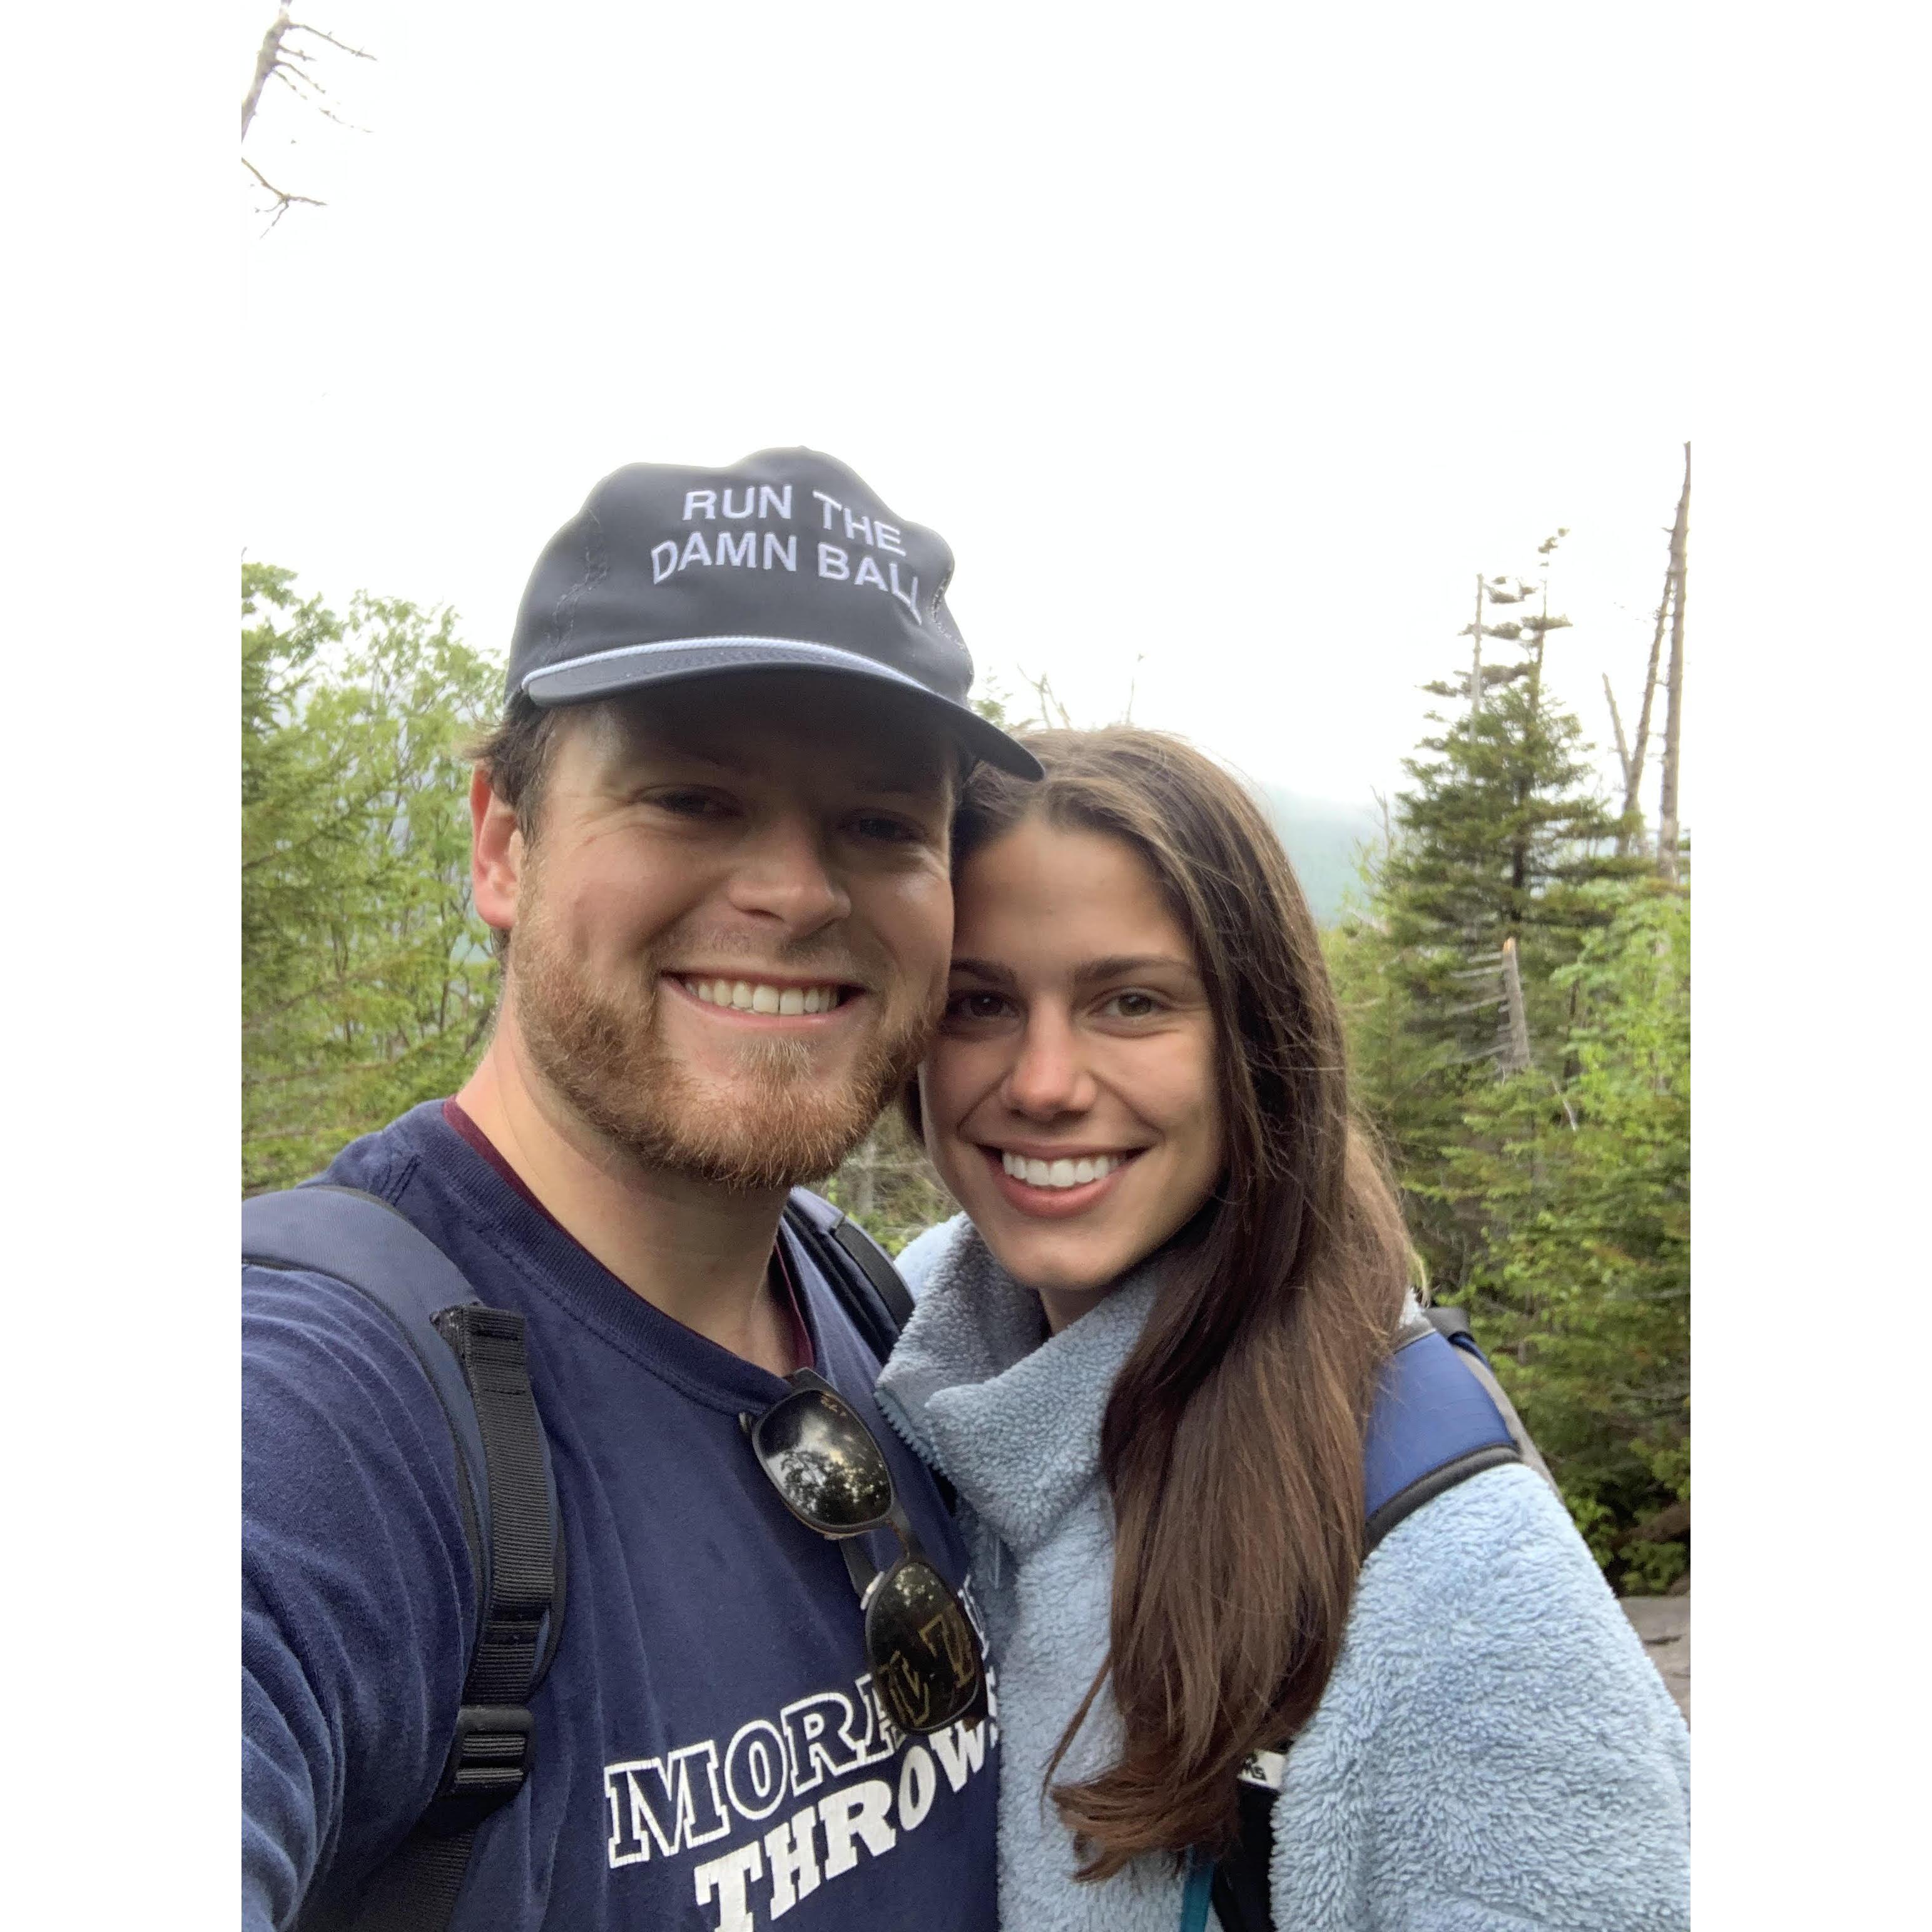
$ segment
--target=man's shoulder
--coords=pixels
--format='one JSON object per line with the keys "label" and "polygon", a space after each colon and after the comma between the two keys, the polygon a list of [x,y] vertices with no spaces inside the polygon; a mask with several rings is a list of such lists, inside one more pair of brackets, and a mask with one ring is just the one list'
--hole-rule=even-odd
{"label": "man's shoulder", "polygon": [[401,1206],[412,1180],[426,1165],[434,1167],[448,1132],[443,1120],[444,1101],[438,1100],[421,1103],[374,1131],[360,1136],[340,1150],[316,1180],[329,1186],[356,1189],[375,1196],[393,1206]]}

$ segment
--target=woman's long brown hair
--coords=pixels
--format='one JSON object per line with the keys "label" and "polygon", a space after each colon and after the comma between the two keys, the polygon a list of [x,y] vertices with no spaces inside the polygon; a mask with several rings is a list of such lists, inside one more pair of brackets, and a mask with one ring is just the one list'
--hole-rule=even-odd
{"label": "woman's long brown hair", "polygon": [[1394,1196],[1349,1115],[1340,1017],[1307,904],[1275,834],[1240,784],[1203,754],[1167,734],[1120,727],[1028,735],[1046,776],[1030,786],[982,766],[969,784],[956,827],[955,865],[1028,818],[1119,838],[1141,856],[1192,947],[1216,1022],[1216,1067],[1227,1165],[1215,1196],[1174,1243],[1168,1279],[1113,1391],[1102,1424],[1100,1460],[1116,1522],[1108,1655],[1048,1766],[1050,1780],[1106,1682],[1124,1730],[1118,1761],[1051,1794],[1085,1858],[1082,1877],[1103,1880],[1140,1855],[1201,1844],[1225,1850],[1238,1832],[1237,1773],[1251,1750],[1278,1748],[1310,1718],[1335,1664],[1363,1551],[1363,1442],[1378,1370],[1397,1327],[1406,1281],[1407,1239]]}

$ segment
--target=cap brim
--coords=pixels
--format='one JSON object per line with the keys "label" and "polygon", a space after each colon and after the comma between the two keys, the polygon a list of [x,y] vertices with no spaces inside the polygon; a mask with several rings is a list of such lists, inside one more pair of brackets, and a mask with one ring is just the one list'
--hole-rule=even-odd
{"label": "cap brim", "polygon": [[544,707],[581,702],[663,685],[766,670],[808,670],[878,685],[899,692],[934,715],[935,722],[973,756],[1022,778],[1036,780],[1043,772],[1035,757],[980,715],[890,668],[850,651],[803,640],[732,638],[650,644],[607,650],[554,666],[538,668],[526,676],[521,688],[533,703]]}

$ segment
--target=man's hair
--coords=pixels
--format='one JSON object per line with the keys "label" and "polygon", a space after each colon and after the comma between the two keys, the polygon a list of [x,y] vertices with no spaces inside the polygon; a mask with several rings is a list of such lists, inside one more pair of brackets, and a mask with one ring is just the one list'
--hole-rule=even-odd
{"label": "man's hair", "polygon": [[[494,794],[511,808],[526,847],[534,842],[537,820],[560,722],[561,707],[540,706],[520,691],[510,698],[500,722],[467,748],[470,760],[484,770]],[[509,932],[491,928],[492,944],[500,962],[507,958],[511,936]]]}
{"label": "man's hair", "polygon": [[468,748],[468,756],[485,770],[495,794],[512,808],[527,844],[532,836],[560,718],[560,707],[538,706],[520,691],[510,698],[501,721]]}

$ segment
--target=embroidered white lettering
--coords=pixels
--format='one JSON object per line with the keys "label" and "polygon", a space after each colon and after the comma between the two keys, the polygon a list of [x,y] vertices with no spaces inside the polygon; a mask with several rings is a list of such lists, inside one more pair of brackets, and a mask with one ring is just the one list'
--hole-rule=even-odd
{"label": "embroidered white lettering", "polygon": [[683,520],[692,520],[695,508],[701,507],[707,519],[715,520],[716,512],[716,493],[710,490],[694,490],[687,493],[685,501]]}
{"label": "embroidered white lettering", "polygon": [[848,560],[844,550],[837,545],[821,542],[818,544],[818,576],[839,580],[848,579],[850,574]]}
{"label": "embroidered white lettering", "polygon": [[861,555],[854,581],[859,584],[872,584],[883,590],[887,588],[885,579],[880,572],[877,562],[869,554]]}
{"label": "embroidered white lettering", "polygon": [[769,485],[760,484],[760,520],[769,514],[775,514],[782,520],[789,521],[792,517],[792,484],[788,482],[780,490]]}
{"label": "embroidered white lettering", "polygon": [[653,569],[653,583],[660,583],[677,568],[679,548],[675,541],[668,539],[654,546],[651,553]]}
{"label": "embroidered white lettering", "polygon": [[763,568],[767,570],[773,568],[775,557],[788,571],[796,571],[797,537],[795,533],[781,540],[772,533],[766,531],[764,535]]}
{"label": "embroidered white lettering", "polygon": [[814,1836],[817,1819],[816,1808],[808,1806],[764,1835],[772,1889],[768,1906],[769,1916],[775,1919],[818,1888],[820,1881]]}
{"label": "embroidered white lettering", "polygon": [[824,1875],[828,1880],[854,1867],[858,1860],[853,1840],[861,1839],[872,1856],[880,1857],[892,1848],[898,1836],[886,1820],[892,1797],[892,1788],[882,1780],[872,1779],[829,1793],[819,1801],[817,1808],[824,1829],[826,1847]]}
{"label": "embroidered white lettering", "polygon": [[980,1770],[984,1760],[987,1728],[983,1724],[969,1725],[962,1719],[944,1730],[931,1734],[931,1742],[951,1789],[956,1792],[962,1788],[969,1774]]}
{"label": "embroidered white lettering", "polygon": [[901,556],[907,554],[899,539],[902,534],[900,527],[881,520],[875,523],[875,539],[878,548]]}
{"label": "embroidered white lettering", "polygon": [[[673,1751],[668,1759],[652,1758],[606,1766],[604,1780],[613,1822],[608,1860],[612,1867],[649,1860],[653,1842],[659,1855],[667,1857],[723,1836],[731,1827],[720,1790],[716,1744],[708,1740]],[[702,1791],[694,1784],[692,1772],[695,1762],[704,1773]]]}
{"label": "embroidered white lettering", "polygon": [[926,1817],[937,1792],[938,1774],[929,1754],[922,1745],[914,1744],[908,1748],[902,1761],[898,1789],[898,1819],[902,1833],[915,1829]]}
{"label": "embroidered white lettering", "polygon": [[721,566],[733,564],[747,568],[756,568],[756,532],[746,530],[736,536],[730,532],[721,532],[717,539],[717,562]]}
{"label": "embroidered white lettering", "polygon": [[[779,1713],[789,1749],[792,1792],[799,1796],[817,1786],[828,1772],[835,1779],[866,1762],[863,1745],[853,1737],[855,1712],[851,1699],[842,1691],[832,1690],[818,1694],[784,1708]],[[826,1742],[829,1736],[836,1739],[841,1750]]]}
{"label": "embroidered white lettering", "polygon": [[920,580],[916,575],[911,577],[910,592],[901,586],[896,562],[890,562],[888,566],[891,579],[890,586],[891,593],[902,600],[922,627],[923,622],[917,608]]}
{"label": "embroidered white lettering", "polygon": [[694,531],[688,538],[680,560],[679,568],[688,568],[694,563],[712,564],[712,560],[702,533]]}
{"label": "embroidered white lettering", "polygon": [[744,1818],[761,1821],[775,1810],[786,1794],[788,1766],[785,1736],[770,1719],[758,1718],[748,1721],[734,1734],[727,1750],[724,1768],[725,1790],[733,1806]]}
{"label": "embroidered white lettering", "polygon": [[812,494],[814,498],[824,506],[823,527],[828,530],[832,528],[832,514],[835,510],[842,510],[843,507],[838,501],[825,493],[814,489]]}
{"label": "embroidered white lettering", "polygon": [[760,1876],[763,1867],[760,1844],[754,1840],[694,1869],[696,1903],[701,1907],[710,1903],[715,1894],[720,1909],[716,1932],[755,1932],[756,1921],[748,1906],[747,1887]]}
{"label": "embroidered white lettering", "polygon": [[732,490],[728,486],[722,490],[722,515],[727,519],[745,519],[752,517],[756,496],[755,488],[748,484],[745,491],[745,502],[742,508],[734,508]]}

